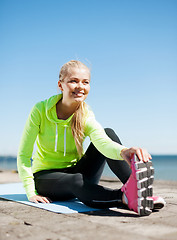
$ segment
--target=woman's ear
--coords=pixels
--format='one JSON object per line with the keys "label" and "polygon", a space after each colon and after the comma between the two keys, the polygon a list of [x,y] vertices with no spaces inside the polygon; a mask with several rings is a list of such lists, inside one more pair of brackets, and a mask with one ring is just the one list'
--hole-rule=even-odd
{"label": "woman's ear", "polygon": [[62,84],[60,80],[58,82],[58,86],[61,91],[63,91]]}

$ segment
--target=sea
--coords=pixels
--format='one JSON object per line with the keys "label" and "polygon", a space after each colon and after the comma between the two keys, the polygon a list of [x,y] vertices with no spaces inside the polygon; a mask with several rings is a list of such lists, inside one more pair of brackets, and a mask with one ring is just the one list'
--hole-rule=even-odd
{"label": "sea", "polygon": [[[152,155],[152,162],[155,170],[155,174],[154,176],[156,180],[164,180],[177,181],[177,155]],[[8,156],[0,156],[0,170],[17,170],[16,159],[16,157]],[[103,172],[103,176],[106,177],[114,177],[116,176],[112,173],[107,164],[106,164],[105,168]]]}

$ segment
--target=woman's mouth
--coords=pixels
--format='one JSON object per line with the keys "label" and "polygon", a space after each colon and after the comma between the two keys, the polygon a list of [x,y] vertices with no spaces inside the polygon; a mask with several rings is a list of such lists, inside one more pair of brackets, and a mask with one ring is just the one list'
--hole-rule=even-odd
{"label": "woman's mouth", "polygon": [[74,96],[81,97],[85,94],[82,92],[73,92]]}

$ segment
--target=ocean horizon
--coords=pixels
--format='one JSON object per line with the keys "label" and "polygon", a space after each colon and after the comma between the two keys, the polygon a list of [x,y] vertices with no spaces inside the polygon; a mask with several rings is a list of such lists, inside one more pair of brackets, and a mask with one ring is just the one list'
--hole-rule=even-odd
{"label": "ocean horizon", "polygon": [[[152,160],[153,166],[155,170],[154,178],[157,180],[162,180],[177,181],[177,155],[150,155],[152,156]],[[107,163],[103,172],[103,176],[110,177],[117,177],[111,171],[108,166]]]}
{"label": "ocean horizon", "polygon": [[[160,180],[164,180],[177,181],[177,155],[152,155],[152,161],[155,171],[155,176],[154,174],[155,179]],[[0,170],[17,170],[16,157],[12,156],[0,156]],[[113,174],[106,163],[102,176],[107,177],[115,177],[113,178],[117,177]]]}

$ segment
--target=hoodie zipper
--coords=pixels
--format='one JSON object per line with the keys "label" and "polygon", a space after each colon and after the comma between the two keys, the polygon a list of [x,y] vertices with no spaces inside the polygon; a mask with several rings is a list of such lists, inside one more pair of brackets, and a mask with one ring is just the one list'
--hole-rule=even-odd
{"label": "hoodie zipper", "polygon": [[[66,154],[66,130],[68,126],[66,125],[64,125],[65,129],[64,127],[64,157]],[[56,131],[55,144],[55,152],[57,152],[58,138],[58,126],[56,122]]]}

